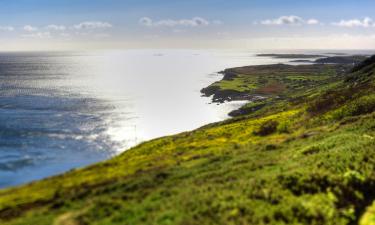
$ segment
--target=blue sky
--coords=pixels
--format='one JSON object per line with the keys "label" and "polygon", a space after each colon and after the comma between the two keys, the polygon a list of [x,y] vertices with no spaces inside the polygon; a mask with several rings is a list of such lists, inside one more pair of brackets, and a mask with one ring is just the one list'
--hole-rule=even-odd
{"label": "blue sky", "polygon": [[325,0],[303,1],[281,0],[140,0],[0,0],[0,50],[52,50],[86,48],[90,49],[105,48],[261,48],[375,48],[375,0]]}

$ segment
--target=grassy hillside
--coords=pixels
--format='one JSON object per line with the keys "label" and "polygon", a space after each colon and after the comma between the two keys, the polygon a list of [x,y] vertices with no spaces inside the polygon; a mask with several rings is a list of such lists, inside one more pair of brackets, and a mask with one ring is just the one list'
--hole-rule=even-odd
{"label": "grassy hillside", "polygon": [[[375,207],[371,207],[375,198],[375,58],[372,58],[345,74],[337,72],[326,74],[325,82],[310,86],[304,91],[289,88],[283,99],[277,96],[283,93],[271,95],[262,107],[254,108],[253,112],[219,123],[208,125],[197,130],[146,142],[111,160],[23,186],[0,191],[0,224],[49,224],[62,225],[85,224],[290,224],[374,224]],[[263,75],[279,80],[277,73]]]}

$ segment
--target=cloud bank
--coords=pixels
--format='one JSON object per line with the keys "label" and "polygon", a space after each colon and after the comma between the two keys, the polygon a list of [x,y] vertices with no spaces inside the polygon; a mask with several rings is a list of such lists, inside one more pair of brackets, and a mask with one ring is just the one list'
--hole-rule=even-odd
{"label": "cloud bank", "polygon": [[87,22],[83,22],[75,25],[72,27],[77,30],[82,30],[99,29],[112,28],[113,26],[113,25],[107,22],[95,21],[85,21]]}
{"label": "cloud bank", "polygon": [[[108,22],[96,21],[85,21],[80,23],[68,26],[64,25],[49,24],[49,25],[38,27],[30,25],[26,25],[21,29],[27,34],[21,34],[21,38],[45,39],[49,39],[51,38],[58,37],[66,39],[70,38],[74,36],[84,36],[89,34],[96,38],[96,39],[100,38],[109,37],[111,34],[96,33],[95,30],[101,30],[111,28],[114,26]],[[16,30],[12,27],[0,27],[0,31],[4,30],[11,31]]]}
{"label": "cloud bank", "polygon": [[184,27],[199,27],[211,25],[211,24],[220,25],[222,22],[218,20],[210,21],[201,17],[196,17],[189,19],[184,19],[174,20],[170,19],[155,21],[148,17],[143,17],[139,19],[139,24],[140,24],[147,27],[175,27],[179,26]]}
{"label": "cloud bank", "polygon": [[45,27],[47,30],[62,31],[66,30],[66,26],[60,25],[51,24]]}
{"label": "cloud bank", "polygon": [[[289,16],[282,16],[278,18],[274,19],[269,19],[261,21],[260,22],[261,25],[277,26],[286,25],[298,26],[306,24],[309,25],[316,25],[321,23],[316,19],[310,19],[306,20],[298,16],[292,15]],[[257,21],[256,24],[258,24]]]}
{"label": "cloud bank", "polygon": [[342,20],[341,21],[332,23],[332,25],[342,27],[346,27],[350,28],[357,27],[361,27],[366,28],[375,27],[375,22],[369,17],[365,17],[365,18],[361,20],[361,19]]}
{"label": "cloud bank", "polygon": [[52,38],[52,36],[50,32],[38,32],[34,33],[26,34],[22,35],[23,38],[27,38],[40,39],[47,39]]}
{"label": "cloud bank", "polygon": [[23,27],[24,31],[31,32],[37,31],[39,29],[36,27],[34,27],[30,25],[26,25]]}

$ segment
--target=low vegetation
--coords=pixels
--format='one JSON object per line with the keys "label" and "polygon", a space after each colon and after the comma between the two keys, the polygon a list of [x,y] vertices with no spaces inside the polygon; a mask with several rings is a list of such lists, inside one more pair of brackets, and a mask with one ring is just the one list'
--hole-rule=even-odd
{"label": "low vegetation", "polygon": [[[8,225],[23,224],[53,224],[57,225],[84,224],[192,224],[330,224],[334,225],[355,224],[369,225],[375,223],[375,114],[374,110],[375,72],[375,63],[369,61],[348,73],[349,68],[329,65],[308,68],[277,65],[281,70],[271,70],[266,66],[256,68],[261,70],[263,75],[251,76],[243,71],[223,84],[227,88],[233,88],[238,91],[247,90],[256,94],[262,88],[273,83],[284,86],[269,94],[267,99],[261,99],[249,106],[253,109],[234,118],[218,123],[207,125],[197,130],[146,142],[108,161],[96,164],[86,168],[74,170],[65,174],[21,186],[0,191],[0,224]],[[245,80],[247,86],[236,88]]]}

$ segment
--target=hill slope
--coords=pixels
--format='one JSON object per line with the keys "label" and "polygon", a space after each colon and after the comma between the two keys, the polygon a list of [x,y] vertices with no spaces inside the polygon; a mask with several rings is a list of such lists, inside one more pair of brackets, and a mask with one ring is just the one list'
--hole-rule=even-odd
{"label": "hill slope", "polygon": [[375,58],[371,58],[347,74],[330,74],[332,78],[303,92],[288,92],[287,98],[272,97],[272,103],[243,116],[203,127],[197,130],[155,140],[144,143],[111,160],[23,186],[0,191],[0,224],[7,224],[139,224],[336,224],[373,224],[374,210],[370,206],[375,198],[375,64]]}

